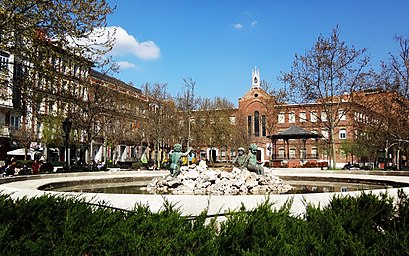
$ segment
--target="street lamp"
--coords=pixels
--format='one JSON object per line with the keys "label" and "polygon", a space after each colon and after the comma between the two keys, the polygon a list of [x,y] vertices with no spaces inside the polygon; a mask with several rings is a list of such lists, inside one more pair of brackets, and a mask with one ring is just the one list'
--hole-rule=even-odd
{"label": "street lamp", "polygon": [[64,169],[67,170],[69,169],[69,154],[68,152],[69,136],[70,133],[72,122],[67,118],[63,121],[62,126],[64,134],[64,138],[65,156],[65,160]]}

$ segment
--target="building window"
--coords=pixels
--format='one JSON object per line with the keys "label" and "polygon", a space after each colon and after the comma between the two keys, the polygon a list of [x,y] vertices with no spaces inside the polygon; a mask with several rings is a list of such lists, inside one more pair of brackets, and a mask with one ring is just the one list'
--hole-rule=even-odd
{"label": "building window", "polygon": [[289,158],[291,159],[295,159],[296,157],[296,149],[295,148],[291,148],[289,151]]}
{"label": "building window", "polygon": [[300,122],[306,122],[306,112],[300,112],[299,117],[300,118]]}
{"label": "building window", "polygon": [[285,123],[285,114],[283,113],[279,113],[278,116],[278,123]]}
{"label": "building window", "polygon": [[321,112],[321,121],[323,122],[327,121],[327,113],[325,112]]}
{"label": "building window", "polygon": [[0,114],[0,126],[5,126],[6,122],[6,115],[4,114]]}
{"label": "building window", "polygon": [[56,70],[57,70],[57,59],[54,57],[52,57],[51,60],[51,64],[53,69]]}
{"label": "building window", "polygon": [[301,148],[300,151],[300,158],[302,159],[306,159],[307,157],[307,149],[305,148]]}
{"label": "building window", "polygon": [[289,113],[289,123],[295,123],[295,114],[296,113],[293,112]]}
{"label": "building window", "polygon": [[340,129],[339,132],[339,139],[346,139],[346,129]]}
{"label": "building window", "polygon": [[260,135],[260,129],[259,118],[260,120],[259,116],[259,112],[257,111],[256,111],[254,113],[254,131],[255,137],[259,137]]}
{"label": "building window", "polygon": [[250,116],[248,116],[248,121],[247,119],[248,123],[248,136],[251,136],[252,134],[252,117]]}
{"label": "building window", "polygon": [[37,122],[36,129],[36,134],[37,138],[40,138],[41,134],[41,122]]}
{"label": "building window", "polygon": [[322,136],[326,139],[328,139],[328,129],[323,129],[321,132]]}
{"label": "building window", "polygon": [[79,66],[75,65],[74,68],[73,72],[73,76],[77,76],[79,72]]}
{"label": "building window", "polygon": [[266,135],[266,116],[264,115],[262,115],[262,136],[265,137]]}
{"label": "building window", "polygon": [[317,122],[317,113],[318,112],[314,111],[312,113],[311,111],[310,118],[311,122]]}
{"label": "building window", "polygon": [[64,74],[65,76],[67,68],[66,66],[66,62],[62,59],[60,64],[61,64],[62,71],[61,69],[62,74]]}
{"label": "building window", "polygon": [[235,125],[236,121],[236,117],[234,116],[230,116],[229,118],[230,124]]}
{"label": "building window", "polygon": [[8,67],[8,57],[4,56],[1,53],[0,56],[0,71],[7,71]]}
{"label": "building window", "polygon": [[278,152],[278,157],[282,159],[285,157],[285,152],[284,148],[280,148]]}
{"label": "building window", "polygon": [[311,152],[312,158],[317,158],[318,156],[318,152],[317,148],[311,148]]}
{"label": "building window", "polygon": [[339,112],[339,118],[341,121],[345,121],[346,119],[346,114],[345,110],[339,110],[338,114]]}
{"label": "building window", "polygon": [[10,119],[10,128],[16,130],[18,130],[20,127],[20,117],[16,116],[11,116]]}

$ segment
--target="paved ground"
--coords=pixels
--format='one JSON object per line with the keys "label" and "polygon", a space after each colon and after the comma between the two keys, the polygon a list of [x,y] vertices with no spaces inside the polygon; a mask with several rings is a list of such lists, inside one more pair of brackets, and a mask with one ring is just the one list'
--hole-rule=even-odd
{"label": "paved ground", "polygon": [[[294,215],[299,215],[305,212],[306,203],[326,205],[335,194],[354,195],[362,192],[322,193],[288,195],[272,195],[268,196],[262,195],[209,196],[199,195],[160,195],[138,194],[107,194],[85,193],[69,193],[50,191],[43,191],[36,189],[46,184],[60,182],[82,180],[115,178],[128,177],[144,177],[163,176],[169,173],[166,171],[111,171],[107,172],[47,174],[10,178],[0,178],[0,192],[4,194],[10,194],[12,198],[25,197],[31,197],[45,194],[58,195],[70,195],[83,197],[92,202],[96,202],[103,201],[114,207],[131,210],[137,204],[149,205],[152,211],[157,211],[161,209],[165,200],[178,206],[184,215],[197,215],[208,208],[208,214],[224,213],[231,209],[237,209],[243,204],[249,209],[253,208],[268,199],[278,207],[282,206],[288,199],[292,199],[293,202],[291,210]],[[399,182],[407,184],[403,189],[406,193],[409,193],[409,172],[394,172],[352,171],[336,171],[313,169],[272,169],[274,174],[280,176],[297,176],[301,177],[334,178]],[[389,194],[396,197],[397,193],[397,189],[388,189]],[[373,193],[385,192],[385,188],[380,190],[372,190]]]}

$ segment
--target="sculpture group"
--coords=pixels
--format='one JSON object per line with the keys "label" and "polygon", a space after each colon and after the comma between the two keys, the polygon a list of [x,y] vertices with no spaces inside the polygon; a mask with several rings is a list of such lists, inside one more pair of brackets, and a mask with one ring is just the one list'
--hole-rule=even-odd
{"label": "sculpture group", "polygon": [[[248,153],[246,156],[244,147],[238,147],[238,156],[234,163],[235,166],[241,169],[245,168],[249,171],[254,172],[259,175],[265,175],[264,168],[258,163],[257,158],[257,145],[252,143],[249,147]],[[191,150],[189,147],[186,152],[182,152],[182,144],[175,144],[173,152],[170,155],[170,162],[171,160],[170,168],[170,172],[173,177],[177,177],[180,173],[180,168],[182,161],[182,156],[188,156]]]}
{"label": "sculpture group", "polygon": [[255,144],[251,144],[249,148],[249,152],[246,156],[245,153],[244,148],[240,147],[238,149],[238,156],[234,162],[236,167],[241,168],[247,168],[248,171],[254,172],[259,175],[264,175],[264,168],[258,163],[257,158],[257,145]]}
{"label": "sculpture group", "polygon": [[209,194],[216,195],[253,194],[280,193],[285,193],[293,188],[289,184],[284,184],[280,178],[273,175],[272,171],[268,168],[264,169],[257,161],[257,144],[251,144],[247,154],[245,154],[245,149],[241,147],[238,150],[238,156],[231,171],[225,171],[212,168],[208,169],[205,161],[201,161],[198,165],[194,164],[186,166],[181,166],[183,156],[188,156],[192,148],[189,148],[186,152],[182,152],[182,144],[175,144],[174,149],[170,156],[171,163],[170,168],[171,175],[160,178],[154,178],[147,187],[148,191],[154,193],[188,194],[201,195],[205,195]]}

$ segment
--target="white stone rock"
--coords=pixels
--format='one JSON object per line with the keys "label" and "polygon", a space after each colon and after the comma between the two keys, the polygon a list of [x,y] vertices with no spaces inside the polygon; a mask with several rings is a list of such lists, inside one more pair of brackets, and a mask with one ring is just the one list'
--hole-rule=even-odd
{"label": "white stone rock", "polygon": [[190,180],[186,179],[188,180],[183,180],[182,183],[182,185],[189,189],[189,190],[193,191],[195,187],[196,183],[194,180]]}
{"label": "white stone rock", "polygon": [[194,169],[189,171],[185,174],[185,178],[195,180],[199,177],[200,174],[199,173],[197,170]]}
{"label": "white stone rock", "polygon": [[180,175],[178,177],[174,178],[169,175],[163,178],[156,178],[151,181],[147,188],[148,191],[158,193],[165,193],[169,191],[174,194],[211,194],[215,195],[236,194],[246,194],[250,193],[257,194],[264,194],[272,192],[283,193],[293,188],[289,185],[283,184],[281,179],[273,175],[270,170],[266,169],[266,176],[260,176],[253,172],[250,172],[246,169],[241,169],[234,167],[231,172],[228,172],[215,169],[208,170],[202,165],[198,165],[182,166]]}

